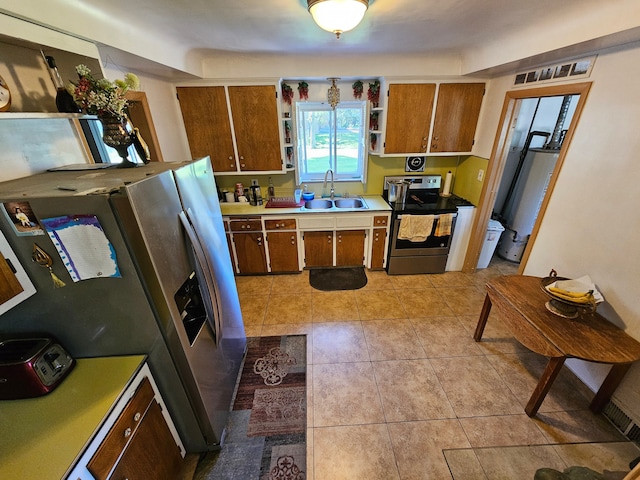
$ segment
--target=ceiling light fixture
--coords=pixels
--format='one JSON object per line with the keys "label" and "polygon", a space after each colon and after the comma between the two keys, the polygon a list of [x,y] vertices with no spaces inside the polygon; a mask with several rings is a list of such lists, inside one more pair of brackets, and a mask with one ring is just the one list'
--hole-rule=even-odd
{"label": "ceiling light fixture", "polygon": [[335,82],[341,78],[335,78],[328,78],[329,81],[331,81],[331,86],[328,90],[327,98],[330,105],[334,111],[340,100],[340,91]]}
{"label": "ceiling light fixture", "polygon": [[308,9],[314,20],[322,29],[336,34],[338,40],[343,32],[350,31],[359,24],[368,8],[369,0],[307,0],[308,5]]}

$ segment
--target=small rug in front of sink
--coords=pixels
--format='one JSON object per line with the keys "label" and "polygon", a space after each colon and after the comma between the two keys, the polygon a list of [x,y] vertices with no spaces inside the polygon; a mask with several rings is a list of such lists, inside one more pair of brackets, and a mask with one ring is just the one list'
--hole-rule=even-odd
{"label": "small rug in front of sink", "polygon": [[356,290],[364,287],[367,283],[367,279],[364,267],[334,267],[332,268],[311,268],[309,274],[309,281],[311,286],[318,290],[326,291],[349,290]]}

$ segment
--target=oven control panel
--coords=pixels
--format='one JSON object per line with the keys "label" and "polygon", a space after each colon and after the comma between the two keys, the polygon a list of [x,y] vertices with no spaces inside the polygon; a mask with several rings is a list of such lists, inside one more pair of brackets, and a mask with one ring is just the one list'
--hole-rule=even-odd
{"label": "oven control panel", "polygon": [[389,183],[405,181],[410,183],[409,189],[418,190],[416,189],[425,190],[439,190],[442,182],[442,177],[439,175],[415,175],[411,176],[384,176],[384,190],[389,190]]}

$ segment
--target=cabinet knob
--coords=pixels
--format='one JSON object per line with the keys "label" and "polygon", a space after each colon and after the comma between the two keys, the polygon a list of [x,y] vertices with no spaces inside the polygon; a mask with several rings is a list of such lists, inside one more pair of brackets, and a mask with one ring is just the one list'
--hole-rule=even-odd
{"label": "cabinet knob", "polygon": [[247,166],[243,163],[241,163],[241,167],[244,168]]}
{"label": "cabinet knob", "polygon": [[234,162],[233,164],[232,162],[230,165],[231,168],[234,168],[235,166]]}
{"label": "cabinet knob", "polygon": [[141,413],[137,412],[136,413],[134,416],[134,421],[137,422],[139,421],[141,417]]}
{"label": "cabinet knob", "polygon": [[128,438],[131,434],[132,433],[132,429],[131,428],[127,428],[126,430],[125,428],[124,434],[124,438]]}

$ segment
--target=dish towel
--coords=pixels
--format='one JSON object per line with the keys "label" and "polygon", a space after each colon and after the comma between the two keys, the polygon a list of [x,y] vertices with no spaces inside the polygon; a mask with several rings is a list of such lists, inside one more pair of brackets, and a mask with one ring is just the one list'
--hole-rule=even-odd
{"label": "dish towel", "polygon": [[452,222],[454,217],[453,214],[440,214],[434,235],[438,237],[446,236],[451,235],[452,226]]}
{"label": "dish towel", "polygon": [[398,233],[398,239],[407,240],[414,242],[424,242],[431,234],[435,217],[432,215],[402,215]]}

